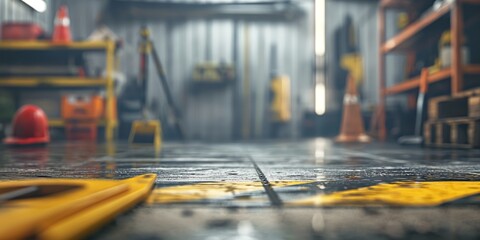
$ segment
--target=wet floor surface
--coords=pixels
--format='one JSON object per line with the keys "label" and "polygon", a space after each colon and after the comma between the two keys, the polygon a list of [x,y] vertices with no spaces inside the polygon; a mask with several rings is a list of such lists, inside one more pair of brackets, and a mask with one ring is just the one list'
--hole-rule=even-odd
{"label": "wet floor surface", "polygon": [[121,143],[109,144],[55,143],[45,148],[6,148],[0,145],[0,178],[4,180],[41,177],[64,178],[95,178],[122,179],[145,173],[154,173],[158,175],[155,188],[144,204],[121,216],[92,237],[100,239],[351,239],[431,239],[480,238],[480,150],[468,150],[425,149],[414,147],[402,147],[392,144],[377,144],[341,146],[324,139],[316,139],[291,142],[271,142],[212,144],[190,143],[165,143],[160,152],[148,146],[130,146]]}

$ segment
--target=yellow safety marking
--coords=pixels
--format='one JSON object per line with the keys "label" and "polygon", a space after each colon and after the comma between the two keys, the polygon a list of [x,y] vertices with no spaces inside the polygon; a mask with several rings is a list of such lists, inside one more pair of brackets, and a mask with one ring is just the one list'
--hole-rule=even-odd
{"label": "yellow safety marking", "polygon": [[[219,199],[231,197],[241,194],[258,191],[263,191],[264,189],[261,182],[213,182],[209,183],[202,183],[161,188],[154,189],[147,200],[147,203],[152,204],[163,204],[172,203],[187,202],[210,199]],[[314,181],[277,181],[271,182],[271,186],[275,188],[312,183]]]}
{"label": "yellow safety marking", "polygon": [[154,184],[156,179],[156,174],[147,174],[120,181],[123,183],[128,184],[129,188],[127,192],[108,199],[108,200],[80,212],[53,225],[41,234],[41,239],[76,239],[83,238],[93,231],[107,223],[121,213],[126,211],[140,202],[146,199]]}
{"label": "yellow safety marking", "polygon": [[161,146],[162,142],[162,138],[161,136],[162,134],[161,125],[160,121],[156,120],[137,120],[132,123],[132,127],[129,136],[128,140],[129,144],[139,144],[135,142],[135,136],[140,135],[148,135],[153,136],[153,144],[155,148],[155,150],[159,150]]}
{"label": "yellow safety marking", "polygon": [[124,180],[74,179],[41,179],[6,181],[0,181],[1,208],[0,215],[0,239],[76,239],[84,237],[112,219],[117,215],[131,207],[147,197],[156,179],[156,174],[147,174]]}
{"label": "yellow safety marking", "polygon": [[288,203],[289,205],[306,206],[354,206],[387,205],[410,206],[435,206],[455,200],[478,194],[480,194],[480,182],[470,181],[437,181],[435,182],[400,182],[379,184],[374,186],[337,192],[331,194],[319,195],[300,200],[295,201]]}

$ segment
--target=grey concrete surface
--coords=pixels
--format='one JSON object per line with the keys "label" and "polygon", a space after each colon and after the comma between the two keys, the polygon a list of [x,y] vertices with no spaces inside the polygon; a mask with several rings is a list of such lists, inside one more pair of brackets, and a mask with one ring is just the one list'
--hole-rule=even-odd
{"label": "grey concrete surface", "polygon": [[[52,143],[46,147],[24,148],[9,148],[0,145],[0,180],[43,177],[68,178],[106,178],[123,179],[139,174],[158,173],[155,190],[171,187],[205,183],[266,183],[267,187],[256,188],[250,191],[232,191],[226,195],[180,202],[143,204],[122,215],[90,238],[99,239],[355,239],[480,239],[480,196],[472,195],[452,200],[436,206],[423,207],[391,206],[385,204],[373,207],[368,205],[316,207],[312,206],[293,207],[287,203],[320,194],[325,194],[398,181],[480,181],[480,150],[466,150],[427,149],[418,147],[401,147],[395,144],[337,145],[326,139],[313,139],[291,142],[219,143],[165,143],[159,152],[149,146],[129,146],[125,144]],[[284,181],[306,181],[294,186],[275,187],[275,183]]]}

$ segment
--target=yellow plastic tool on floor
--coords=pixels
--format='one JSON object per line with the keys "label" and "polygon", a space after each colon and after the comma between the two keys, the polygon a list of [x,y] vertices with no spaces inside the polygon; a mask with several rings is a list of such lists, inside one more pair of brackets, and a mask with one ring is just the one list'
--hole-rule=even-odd
{"label": "yellow plastic tool on floor", "polygon": [[83,238],[114,218],[119,214],[127,210],[145,199],[149,194],[154,184],[156,178],[156,174],[146,174],[123,180],[79,179],[40,179],[5,181],[0,181],[0,239],[79,239]]}
{"label": "yellow plastic tool on floor", "polygon": [[153,144],[156,148],[160,148],[161,144],[161,126],[160,121],[156,120],[137,120],[133,122],[128,141],[129,141],[129,144]]}

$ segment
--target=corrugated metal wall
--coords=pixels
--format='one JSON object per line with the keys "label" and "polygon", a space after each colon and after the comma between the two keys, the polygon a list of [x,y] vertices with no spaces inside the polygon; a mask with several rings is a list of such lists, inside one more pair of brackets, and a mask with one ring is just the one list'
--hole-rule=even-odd
{"label": "corrugated metal wall", "polygon": [[[52,23],[50,22],[52,17],[52,12],[48,7],[45,12],[41,13],[35,11],[21,1],[19,0],[0,0],[0,24],[4,22],[11,21],[32,21],[40,24],[46,31],[50,31]],[[51,0],[46,0],[47,6],[51,6]]]}
{"label": "corrugated metal wall", "polygon": [[[299,4],[305,12],[305,16],[295,21],[255,21],[237,20],[236,29],[234,19],[201,19],[176,21],[170,20],[149,20],[148,24],[152,32],[152,36],[165,67],[175,99],[182,110],[188,139],[219,141],[229,140],[241,135],[243,112],[241,106],[235,105],[235,96],[240,96],[240,104],[243,96],[250,96],[251,107],[248,113],[250,119],[247,124],[250,138],[266,138],[268,123],[267,116],[268,106],[268,87],[270,68],[270,46],[276,44],[280,73],[290,76],[292,83],[292,104],[293,118],[286,135],[293,137],[299,136],[301,117],[306,105],[310,105],[311,95],[313,80],[313,2],[306,1]],[[236,49],[238,53],[238,60],[235,64],[238,75],[237,87],[231,86],[225,88],[191,92],[189,85],[193,68],[197,63],[208,61],[233,63],[233,53]],[[106,23],[124,40],[125,46],[121,53],[121,71],[134,78],[138,73],[138,54],[139,30],[144,20],[115,17]],[[96,18],[105,1],[88,0],[84,1],[67,0],[56,3],[67,3],[71,10],[72,29],[77,40],[85,37],[94,29]],[[166,116],[166,103],[153,65],[150,69],[150,86],[149,91],[150,103],[160,116]],[[243,82],[248,77],[250,84],[249,94],[242,92]],[[232,41],[237,30],[237,45]],[[246,72],[244,63],[249,64]],[[235,94],[234,89],[240,89]]]}
{"label": "corrugated metal wall", "polygon": [[[270,45],[275,44],[278,49],[278,61],[280,72],[289,76],[292,81],[292,108],[294,117],[288,135],[297,137],[299,128],[300,117],[302,113],[302,104],[298,101],[305,92],[308,84],[312,82],[312,62],[313,56],[311,27],[305,19],[300,22],[258,22],[238,21],[236,31],[233,20],[213,20],[195,20],[180,22],[149,22],[150,27],[161,57],[165,63],[172,90],[184,113],[184,119],[188,137],[192,139],[212,140],[217,141],[231,139],[242,127],[242,120],[244,112],[234,105],[235,87],[231,86],[224,89],[198,90],[192,92],[189,85],[193,68],[197,63],[207,61],[233,63],[233,50],[237,49],[239,58],[236,67],[238,75],[237,89],[243,89],[243,81],[250,81],[249,93],[237,92],[240,97],[250,96],[250,109],[248,115],[252,117],[247,125],[252,138],[261,138],[266,136],[267,121],[266,114],[268,107],[268,87],[270,68]],[[129,75],[137,75],[138,63],[137,57],[138,31],[143,22],[134,20],[116,20],[113,29],[125,40],[128,47],[123,54],[122,65],[125,72]],[[153,68],[149,71],[152,80],[149,94],[153,102],[157,102],[160,112],[165,112],[165,101],[160,91],[160,86]],[[238,46],[233,46],[234,30],[237,34]],[[234,117],[239,118],[235,122]]]}

